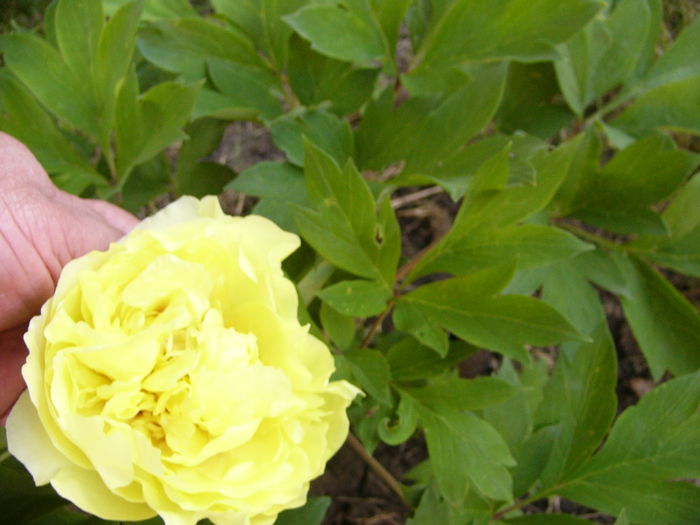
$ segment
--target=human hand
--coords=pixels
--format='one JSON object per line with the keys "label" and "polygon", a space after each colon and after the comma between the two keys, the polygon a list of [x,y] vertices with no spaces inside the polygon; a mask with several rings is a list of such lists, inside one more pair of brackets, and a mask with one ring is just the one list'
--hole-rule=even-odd
{"label": "human hand", "polygon": [[4,424],[7,414],[24,387],[20,371],[27,352],[22,338],[30,318],[38,313],[42,304],[52,295],[61,270],[67,262],[94,249],[103,249],[132,229],[138,222],[135,217],[115,206],[103,201],[81,199],[56,188],[30,151],[15,139],[0,132],[0,424]]}

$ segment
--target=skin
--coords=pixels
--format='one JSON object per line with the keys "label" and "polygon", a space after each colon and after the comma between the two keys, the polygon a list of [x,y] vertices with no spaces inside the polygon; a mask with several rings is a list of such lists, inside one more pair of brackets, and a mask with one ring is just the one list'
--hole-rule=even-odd
{"label": "skin", "polygon": [[9,410],[25,387],[20,370],[28,352],[22,338],[31,317],[39,313],[42,304],[52,295],[61,270],[66,263],[90,251],[103,249],[132,229],[138,222],[136,218],[123,210],[104,201],[81,199],[56,188],[31,152],[17,140],[0,132],[0,424],[4,424]]}

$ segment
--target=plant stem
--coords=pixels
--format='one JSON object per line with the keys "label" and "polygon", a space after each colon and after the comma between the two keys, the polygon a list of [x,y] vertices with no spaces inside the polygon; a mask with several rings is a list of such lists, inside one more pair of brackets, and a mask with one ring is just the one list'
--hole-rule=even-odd
{"label": "plant stem", "polygon": [[357,437],[350,433],[347,439],[348,443],[353,450],[390,489],[398,496],[405,505],[410,506],[402,490],[401,485],[389,471],[371,455],[367,451]]}
{"label": "plant stem", "polygon": [[374,320],[363,340],[360,347],[365,348],[369,345],[374,335],[379,329],[386,318],[390,312],[394,305],[396,297],[389,302],[389,303],[383,312],[380,313]]}

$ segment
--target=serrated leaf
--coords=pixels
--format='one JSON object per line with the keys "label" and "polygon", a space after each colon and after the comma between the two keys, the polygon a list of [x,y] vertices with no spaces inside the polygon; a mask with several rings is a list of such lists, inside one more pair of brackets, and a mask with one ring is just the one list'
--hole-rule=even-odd
{"label": "serrated leaf", "polygon": [[646,358],[653,377],[658,379],[667,370],[677,375],[692,372],[700,368],[700,315],[695,307],[661,275],[640,261],[630,258],[623,269],[629,286],[629,294],[620,298],[621,304],[635,336]]}
{"label": "serrated leaf", "polygon": [[276,145],[286,153],[290,162],[300,166],[304,165],[304,138],[329,155],[340,165],[344,164],[352,155],[354,149],[352,132],[347,121],[323,109],[309,109],[297,114],[289,113],[281,116],[270,123],[269,128]]}
{"label": "serrated leaf", "polygon": [[655,525],[667,524],[690,525],[700,520],[700,508],[695,504],[700,496],[700,488],[685,482],[669,482],[681,478],[694,478],[700,475],[700,416],[697,412],[700,401],[700,374],[696,372],[670,381],[656,388],[642,398],[638,405],[627,409],[619,418],[601,450],[578,472],[560,492],[564,497],[611,514],[617,514],[625,508],[630,521]]}
{"label": "serrated leaf", "polygon": [[320,298],[342,314],[357,317],[369,317],[378,314],[386,308],[386,303],[392,294],[384,285],[376,282],[363,280],[340,281],[328,287],[317,293]]}
{"label": "serrated leaf", "polygon": [[294,205],[308,207],[309,203],[307,196],[303,172],[297,167],[287,163],[264,161],[252,166],[243,171],[224,188],[243,192],[249,195],[259,197],[258,203],[253,207],[253,212],[269,218],[279,225],[283,229],[296,232],[296,227],[290,207]]}
{"label": "serrated leaf", "polygon": [[390,289],[393,285],[399,254],[397,243],[392,241],[392,234],[385,237],[378,236],[374,199],[366,183],[350,161],[342,172],[333,159],[321,150],[307,141],[305,152],[305,173],[309,198],[314,208],[298,208],[295,213],[295,220],[302,235],[321,255],[340,268],[362,277],[383,282]]}
{"label": "serrated leaf", "polygon": [[250,66],[262,67],[262,61],[255,51],[252,44],[244,35],[230,27],[226,27],[202,18],[183,18],[152,23],[139,32],[138,47],[145,58],[160,68],[172,72],[182,74],[185,80],[198,80],[205,77],[206,61],[216,58],[228,60]]}
{"label": "serrated leaf", "polygon": [[521,61],[539,61],[556,58],[554,45],[564,41],[585,25],[600,9],[601,3],[594,0],[576,0],[563,3],[555,0],[540,1],[535,4],[527,0],[508,0],[496,3],[486,0],[457,0],[449,4],[422,43],[418,53],[421,58],[421,68],[475,61],[514,59]]}

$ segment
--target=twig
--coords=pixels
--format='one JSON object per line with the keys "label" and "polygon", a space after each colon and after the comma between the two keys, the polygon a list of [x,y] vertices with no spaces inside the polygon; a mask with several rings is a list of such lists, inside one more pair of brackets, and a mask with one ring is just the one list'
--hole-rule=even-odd
{"label": "twig", "polygon": [[401,500],[406,506],[411,507],[404,494],[400,484],[396,479],[382,464],[369,454],[357,437],[350,433],[347,439],[348,443],[353,450],[372,470]]}
{"label": "twig", "polygon": [[442,193],[444,190],[438,186],[433,186],[422,190],[411,193],[392,199],[391,202],[392,208],[397,209],[411,203],[436,194]]}
{"label": "twig", "polygon": [[383,322],[393,307],[394,301],[395,300],[391,300],[384,311],[375,318],[363,340],[361,344],[361,348],[366,348],[371,341],[374,335],[381,326]]}

